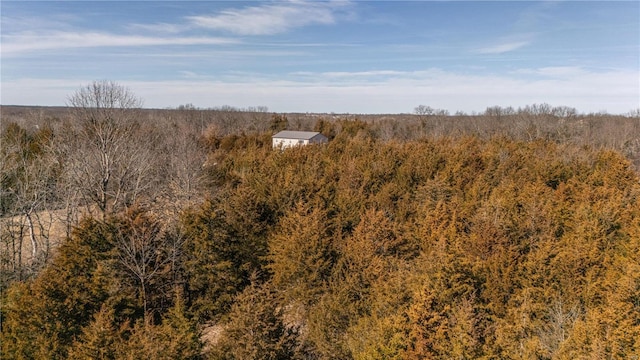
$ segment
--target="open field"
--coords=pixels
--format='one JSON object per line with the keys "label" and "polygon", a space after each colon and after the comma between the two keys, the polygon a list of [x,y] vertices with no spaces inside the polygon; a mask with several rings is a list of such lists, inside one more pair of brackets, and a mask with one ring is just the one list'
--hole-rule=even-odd
{"label": "open field", "polygon": [[49,259],[55,255],[56,248],[69,236],[79,219],[89,215],[86,207],[80,207],[70,210],[65,209],[33,211],[28,217],[24,214],[0,217],[0,232],[2,236],[2,242],[0,242],[0,257],[3,261],[0,270],[5,273],[12,270],[8,266],[12,267],[29,266],[34,263],[40,263]]}

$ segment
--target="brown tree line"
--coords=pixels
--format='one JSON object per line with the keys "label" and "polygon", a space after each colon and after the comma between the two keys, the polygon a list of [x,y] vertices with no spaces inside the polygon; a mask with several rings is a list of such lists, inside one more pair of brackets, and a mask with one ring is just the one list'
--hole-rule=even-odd
{"label": "brown tree line", "polygon": [[[118,84],[98,81],[71,95],[72,111],[60,110],[59,119],[32,112],[27,119],[2,124],[2,358],[58,358],[363,359],[486,358],[515,359],[631,358],[640,355],[640,182],[634,165],[639,118],[576,113],[540,106],[524,110],[490,109],[480,117],[427,111],[401,119],[362,116],[363,120],[318,118],[307,115],[268,115],[265,111],[201,110],[188,106],[175,110],[139,110],[139,99]],[[285,126],[291,129],[315,129],[332,138],[328,145],[273,151],[270,134]]]}

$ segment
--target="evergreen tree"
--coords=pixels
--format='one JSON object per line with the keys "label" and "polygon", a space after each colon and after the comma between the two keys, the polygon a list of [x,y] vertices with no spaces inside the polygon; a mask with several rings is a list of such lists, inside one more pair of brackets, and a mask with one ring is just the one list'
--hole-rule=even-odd
{"label": "evergreen tree", "polygon": [[302,358],[298,352],[299,346],[297,339],[297,328],[295,324],[285,324],[285,310],[275,292],[269,288],[268,284],[259,287],[253,283],[238,296],[229,316],[230,321],[226,325],[221,338],[215,346],[210,355],[211,359],[257,359],[280,360]]}
{"label": "evergreen tree", "polygon": [[125,334],[128,323],[117,324],[115,318],[114,309],[103,306],[95,315],[93,320],[89,325],[84,328],[82,333],[73,343],[70,349],[68,359],[73,360],[87,360],[91,359],[102,360],[114,360],[118,359],[119,350],[122,346],[125,339]]}

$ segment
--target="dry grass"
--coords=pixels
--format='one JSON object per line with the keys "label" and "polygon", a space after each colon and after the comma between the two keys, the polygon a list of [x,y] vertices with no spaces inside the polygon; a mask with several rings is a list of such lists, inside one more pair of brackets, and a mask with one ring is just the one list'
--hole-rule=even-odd
{"label": "dry grass", "polygon": [[[22,265],[28,266],[44,255],[48,258],[54,254],[56,249],[64,240],[67,237],[70,230],[76,223],[73,219],[69,219],[66,208],[57,210],[44,210],[30,214],[33,221],[33,236],[38,250],[34,257],[32,237],[26,216],[22,215],[0,218],[0,233],[2,237],[0,244],[0,259],[8,259],[1,264],[10,267],[19,259]],[[86,206],[75,210],[78,216],[85,216],[88,212]],[[21,254],[14,253],[21,249]]]}

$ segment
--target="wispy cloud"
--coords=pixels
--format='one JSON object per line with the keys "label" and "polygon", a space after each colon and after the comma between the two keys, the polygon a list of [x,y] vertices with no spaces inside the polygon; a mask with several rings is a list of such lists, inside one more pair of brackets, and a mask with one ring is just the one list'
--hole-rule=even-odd
{"label": "wispy cloud", "polygon": [[526,69],[519,69],[513,73],[518,74],[539,76],[545,78],[554,78],[558,79],[567,78],[572,78],[577,77],[583,75],[587,75],[590,73],[582,67],[578,66],[554,66],[552,67],[546,67]]}
{"label": "wispy cloud", "polygon": [[108,33],[94,32],[59,32],[46,34],[29,32],[2,36],[2,46],[1,48],[2,56],[9,56],[31,51],[46,50],[58,50],[74,48],[117,47],[150,46],[173,45],[218,45],[238,43],[240,41],[232,39],[217,37],[159,37],[132,35],[121,35]]}
{"label": "wispy cloud", "polygon": [[188,28],[182,24],[164,23],[156,23],[154,24],[132,24],[127,27],[133,31],[137,31],[139,30],[157,33],[158,32],[162,33],[175,34],[184,31]]}
{"label": "wispy cloud", "polygon": [[482,46],[474,52],[478,54],[501,54],[511,52],[522,48],[531,45],[538,36],[543,24],[547,23],[551,19],[553,19],[552,12],[556,5],[553,1],[546,1],[542,2],[533,2],[525,7],[512,25],[511,33],[501,37],[494,42]]}
{"label": "wispy cloud", "polygon": [[81,18],[72,14],[48,14],[48,16],[16,16],[2,15],[1,19],[2,23],[2,32],[5,34],[11,33],[25,29],[29,29],[32,31],[51,31],[55,29],[59,31],[70,31],[73,27],[73,23],[82,21]]}
{"label": "wispy cloud", "polygon": [[[202,29],[226,31],[236,35],[261,35],[281,33],[294,28],[315,24],[330,24],[336,22],[336,10],[344,7],[349,2],[343,1],[321,2],[292,1],[273,3],[257,6],[225,10],[213,16],[188,16],[177,22],[141,23],[123,25],[128,31],[127,35],[110,32],[94,31],[73,27],[72,22],[78,22],[78,18],[56,16],[54,21],[43,18],[11,18],[3,17],[3,28],[22,29],[30,29],[26,31],[4,31],[0,53],[4,56],[14,56],[28,52],[47,50],[61,50],[74,48],[125,47],[174,45],[210,45],[237,44],[242,42],[237,38],[214,36],[194,36],[192,30],[198,28]],[[313,46],[316,44],[301,44],[305,46]]]}
{"label": "wispy cloud", "polygon": [[404,71],[388,70],[378,70],[374,71],[368,71],[346,72],[325,72],[320,75],[330,78],[343,78],[347,79],[352,78],[367,78],[383,76],[402,76],[407,74],[408,72]]}
{"label": "wispy cloud", "polygon": [[526,46],[530,44],[530,41],[509,41],[511,42],[506,42],[495,45],[484,47],[477,50],[476,52],[480,54],[500,54],[510,52],[521,48]]}
{"label": "wispy cloud", "polygon": [[186,17],[193,25],[205,28],[225,31],[240,35],[271,35],[285,32],[291,29],[314,24],[332,24],[336,22],[336,10],[345,6],[348,2],[322,2],[293,1],[287,2],[247,7],[240,9],[225,10],[218,14],[209,16],[205,15]]}
{"label": "wispy cloud", "polygon": [[581,67],[577,66],[555,66],[553,67],[545,67],[537,69],[537,74],[543,76],[561,78],[570,78],[579,76],[585,74],[589,75],[586,70]]}

